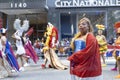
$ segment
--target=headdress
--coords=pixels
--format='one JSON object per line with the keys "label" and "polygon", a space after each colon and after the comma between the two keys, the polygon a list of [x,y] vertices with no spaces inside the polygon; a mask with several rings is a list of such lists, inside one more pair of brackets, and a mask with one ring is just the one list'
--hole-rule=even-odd
{"label": "headdress", "polygon": [[53,26],[52,25],[49,21],[48,24],[49,26]]}
{"label": "headdress", "polygon": [[118,23],[117,21],[114,25],[115,28],[117,33],[120,33],[120,20]]}
{"label": "headdress", "polygon": [[96,27],[100,30],[105,30],[105,26],[101,24],[96,24]]}
{"label": "headdress", "polygon": [[23,32],[28,30],[29,26],[29,21],[28,20],[24,20],[23,23],[23,25],[21,25],[21,20],[19,19],[15,19],[14,24],[15,25],[13,25],[15,30],[16,30],[17,33],[18,31],[18,36],[22,36],[22,34]]}
{"label": "headdress", "polygon": [[1,28],[0,31],[0,33],[6,33],[7,29],[3,28]]}

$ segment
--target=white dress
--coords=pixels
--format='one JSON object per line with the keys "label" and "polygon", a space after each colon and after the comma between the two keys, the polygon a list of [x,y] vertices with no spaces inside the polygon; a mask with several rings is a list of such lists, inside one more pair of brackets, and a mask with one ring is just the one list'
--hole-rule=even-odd
{"label": "white dress", "polygon": [[23,55],[21,54],[25,54],[25,49],[24,48],[21,40],[19,41],[20,40],[16,40],[16,45],[17,49],[16,54]]}
{"label": "white dress", "polygon": [[16,54],[20,55],[25,54],[25,50],[23,45],[21,37],[17,35],[15,35],[16,41],[16,45],[17,49]]}

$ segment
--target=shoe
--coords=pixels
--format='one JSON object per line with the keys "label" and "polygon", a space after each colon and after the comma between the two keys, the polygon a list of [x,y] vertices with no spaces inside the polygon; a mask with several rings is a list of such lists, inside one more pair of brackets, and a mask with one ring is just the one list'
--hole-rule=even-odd
{"label": "shoe", "polygon": [[107,65],[106,64],[102,64],[102,67],[106,67]]}
{"label": "shoe", "polygon": [[27,63],[25,63],[24,66],[25,67],[29,66],[29,64]]}
{"label": "shoe", "polygon": [[22,67],[18,70],[21,71],[25,71],[24,67]]}
{"label": "shoe", "polygon": [[12,73],[16,72],[13,68],[11,71]]}
{"label": "shoe", "polygon": [[46,68],[44,64],[41,65],[41,66],[43,69]]}
{"label": "shoe", "polygon": [[64,68],[64,70],[67,70],[69,68]]}
{"label": "shoe", "polygon": [[53,67],[49,64],[48,67],[51,68]]}
{"label": "shoe", "polygon": [[111,71],[117,71],[117,68],[112,68]]}
{"label": "shoe", "polygon": [[120,79],[120,73],[119,75],[115,76],[116,79]]}

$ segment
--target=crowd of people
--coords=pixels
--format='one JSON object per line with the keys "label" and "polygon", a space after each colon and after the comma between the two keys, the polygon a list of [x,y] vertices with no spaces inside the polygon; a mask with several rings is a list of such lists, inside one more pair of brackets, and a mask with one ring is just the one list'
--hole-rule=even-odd
{"label": "crowd of people", "polygon": [[[84,17],[85,18],[80,19],[78,23],[78,31],[71,40],[66,39],[68,38],[59,41],[58,31],[56,27],[52,24],[48,22],[46,30],[42,39],[36,39],[32,46],[32,44],[29,38],[33,31],[33,27],[29,29],[29,22],[28,20],[24,20],[22,25],[21,26],[21,21],[19,18],[14,21],[14,28],[16,31],[12,36],[12,37],[15,41],[16,46],[17,48],[14,52],[9,41],[6,36],[7,30],[8,29],[2,28],[0,30],[0,75],[1,73],[0,78],[4,78],[6,77],[15,75],[16,73],[24,71],[25,69],[24,67],[29,65],[29,59],[32,59],[34,63],[38,63],[39,58],[40,53],[42,57],[43,58],[45,63],[41,64],[42,69],[46,69],[46,67],[47,67],[60,70],[65,70],[69,68],[70,66],[70,70],[71,80],[103,80],[102,71],[102,67],[108,66],[107,65],[105,61],[105,55],[108,49],[112,49],[112,53],[116,60],[116,67],[110,70],[117,70],[118,68],[119,74],[114,78],[120,78],[120,52],[119,48],[120,40],[120,22],[115,23],[114,28],[115,26],[117,36],[116,40],[111,39],[108,44],[105,36],[103,34],[104,29],[105,31],[105,26],[97,23],[96,27],[98,28],[98,32],[97,35],[94,35],[94,31],[91,22],[88,18]],[[58,56],[58,54],[68,54],[67,59],[69,62],[70,60],[70,65],[66,65],[62,63]],[[101,59],[102,57],[103,62],[102,64]],[[114,49],[110,48],[114,46]]]}

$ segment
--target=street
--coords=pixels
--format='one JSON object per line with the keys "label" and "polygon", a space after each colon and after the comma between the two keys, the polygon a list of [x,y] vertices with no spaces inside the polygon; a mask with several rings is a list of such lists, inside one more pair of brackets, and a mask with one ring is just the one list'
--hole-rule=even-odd
{"label": "street", "polygon": [[[25,67],[25,71],[24,72],[20,72],[17,76],[9,77],[4,79],[0,79],[1,80],[70,80],[70,78],[69,69],[65,70],[58,70],[50,68],[42,69],[40,65],[43,63],[43,59],[40,59],[38,63],[36,64],[35,64],[31,61],[30,65],[29,67]],[[119,73],[116,71],[111,71],[110,69],[114,67],[115,60],[113,59],[115,58],[109,58],[107,59],[106,60],[107,65],[106,67],[102,67],[103,75],[102,73],[103,77],[103,80],[120,80],[118,79],[113,78]],[[67,58],[60,58],[60,59],[62,62],[63,63],[67,65],[69,65],[69,62],[65,59]]]}

